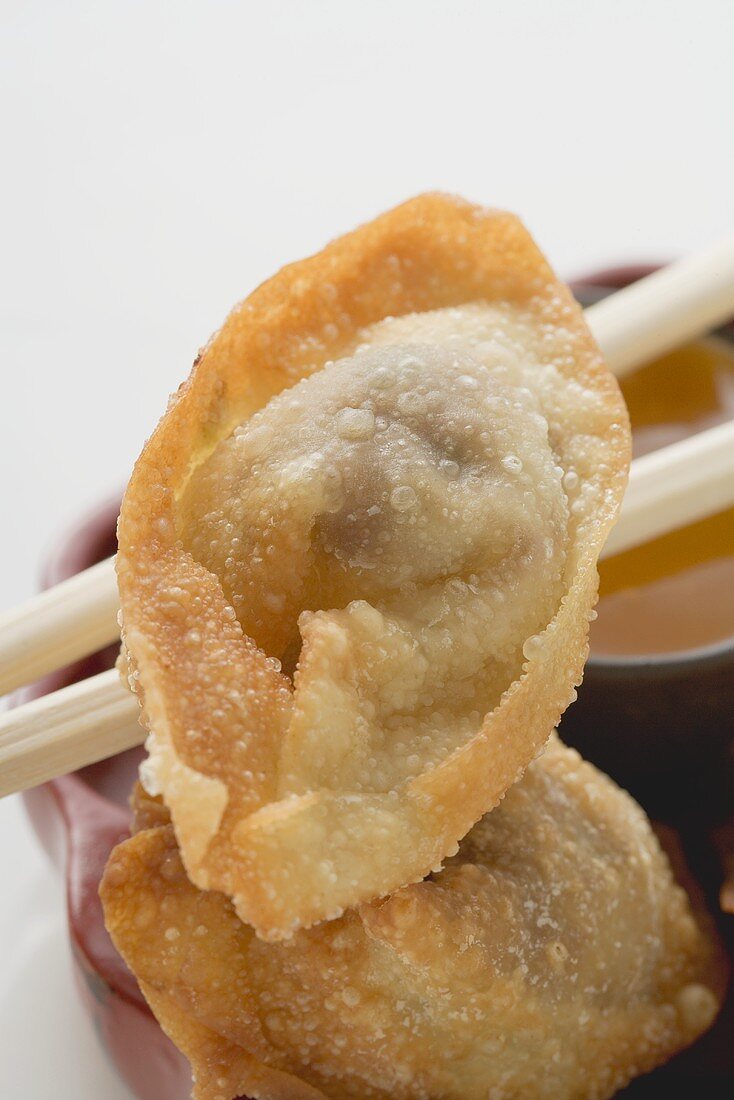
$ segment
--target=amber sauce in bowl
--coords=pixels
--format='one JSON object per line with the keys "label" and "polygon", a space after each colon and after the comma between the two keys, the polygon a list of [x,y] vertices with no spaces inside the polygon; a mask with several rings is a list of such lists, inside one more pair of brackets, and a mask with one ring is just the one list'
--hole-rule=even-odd
{"label": "amber sauce in bowl", "polygon": [[[597,620],[592,625],[590,639],[592,656],[603,658],[676,653],[713,645],[734,636],[734,509],[729,509],[600,563],[600,597]],[[734,417],[734,342],[714,337],[688,345],[635,371],[621,382],[633,429],[633,457],[639,457]]]}

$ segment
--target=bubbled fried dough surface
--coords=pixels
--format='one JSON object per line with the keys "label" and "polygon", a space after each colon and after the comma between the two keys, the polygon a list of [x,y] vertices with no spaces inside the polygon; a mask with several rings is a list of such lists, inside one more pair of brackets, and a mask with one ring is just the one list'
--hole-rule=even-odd
{"label": "bubbled fried dough surface", "polygon": [[154,827],[121,844],[112,855],[102,887],[106,919],[115,943],[141,983],[162,1024],[193,1063],[197,1100],[230,1100],[241,1093],[269,1100],[281,1097],[406,1098],[601,1100],[692,1041],[712,1022],[721,992],[714,948],[700,930],[641,809],[610,781],[555,738],[499,806],[476,825],[442,872],[335,921],[298,932],[287,944],[266,944],[242,923],[224,896],[198,891],[185,875],[170,827]]}
{"label": "bubbled fried dough surface", "polygon": [[581,678],[589,617],[596,595],[596,558],[621,499],[629,456],[629,427],[619,391],[601,361],[578,310],[516,219],[441,196],[426,195],[282,272],[237,308],[206,350],[139,460],[122,508],[117,559],[131,682],[140,694],[151,735],[145,781],[168,805],[187,872],[196,886],[224,891],[262,937],[276,939],[422,877],[440,864],[476,820],[501,798],[542,746]]}
{"label": "bubbled fried dough surface", "polygon": [[278,764],[278,796],[326,788],[356,792],[387,792],[439,762],[470,738],[522,666],[524,643],[549,623],[562,597],[569,521],[562,471],[548,441],[548,424],[531,389],[504,384],[492,369],[492,350],[477,349],[489,366],[462,347],[408,344],[373,349],[328,367],[279,396],[220,445],[190,480],[182,530],[193,555],[218,576],[243,628],[269,654],[298,657],[293,712]]}

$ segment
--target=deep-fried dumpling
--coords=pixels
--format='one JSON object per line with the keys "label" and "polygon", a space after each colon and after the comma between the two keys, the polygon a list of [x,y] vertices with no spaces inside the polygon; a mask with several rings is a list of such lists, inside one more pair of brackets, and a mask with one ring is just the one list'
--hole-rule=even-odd
{"label": "deep-fried dumpling", "polygon": [[266,1100],[363,1100],[367,1098],[467,1100],[601,1100],[695,1039],[712,1022],[722,992],[715,947],[698,926],[641,809],[609,780],[555,738],[498,807],[475,826],[440,873],[278,944],[260,941],[221,894],[201,892],[187,880],[170,827],[149,828],[116,848],[101,887],[108,928],[166,1030],[193,1063],[197,1100],[229,1100],[243,1094]]}
{"label": "deep-fried dumpling", "polygon": [[236,310],[209,346],[143,453],[127,492],[120,521],[118,564],[126,648],[151,734],[144,781],[169,807],[184,863],[194,884],[233,897],[238,914],[266,938],[278,938],[420,878],[439,865],[476,820],[499,800],[541,748],[581,679],[588,619],[596,594],[595,561],[622,494],[630,448],[625,408],[574,304],[516,219],[435,195],[415,200],[279,275]]}

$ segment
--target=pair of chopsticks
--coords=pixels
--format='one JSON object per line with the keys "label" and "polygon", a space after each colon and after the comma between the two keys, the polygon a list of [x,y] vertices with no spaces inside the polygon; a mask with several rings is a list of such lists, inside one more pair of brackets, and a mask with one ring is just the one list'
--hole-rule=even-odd
{"label": "pair of chopsticks", "polygon": [[[136,697],[124,688],[116,671],[110,670],[18,707],[0,716],[0,796],[23,790],[141,743],[145,738]],[[585,317],[612,371],[620,378],[640,365],[720,325],[734,315],[734,241],[681,260],[587,308]],[[686,524],[734,505],[734,420],[633,461],[620,519],[608,538],[602,557],[619,553]],[[118,600],[113,559],[109,559],[37,596],[0,618],[0,696],[119,639]]]}

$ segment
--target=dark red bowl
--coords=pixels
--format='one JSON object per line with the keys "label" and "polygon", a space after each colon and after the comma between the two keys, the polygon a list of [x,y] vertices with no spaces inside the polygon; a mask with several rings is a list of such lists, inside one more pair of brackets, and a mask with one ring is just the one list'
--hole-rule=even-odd
{"label": "dark red bowl", "polygon": [[[191,1084],[189,1065],[162,1031],[140,993],[136,981],[116,951],[106,931],[97,888],[110,850],[129,833],[130,815],[126,801],[143,751],[135,749],[27,792],[23,795],[33,826],[50,858],[64,869],[69,932],[77,987],[101,1040],[126,1083],[140,1100],[185,1100],[190,1096]],[[116,548],[115,532],[119,501],[101,506],[60,539],[43,572],[43,587],[51,586],[113,554]],[[112,647],[47,677],[19,695],[19,701],[39,696],[113,666],[118,647]]]}
{"label": "dark red bowl", "polygon": [[[97,889],[110,849],[129,832],[128,798],[142,750],[132,750],[110,760],[48,783],[23,795],[37,834],[51,858],[65,869],[68,919],[77,986],[103,1043],[122,1077],[140,1100],[186,1100],[191,1095],[189,1065],[159,1028],[132,976],[116,952],[105,929]],[[734,1095],[734,1018],[731,999],[718,1025],[702,1041],[660,1070],[633,1083],[623,1094],[630,1100],[660,1100],[674,1096],[705,1096],[710,1100]],[[43,587],[53,585],[114,553],[118,501],[102,506],[77,524],[65,538],[60,539],[43,573]],[[113,647],[44,679],[18,696],[19,700],[39,696],[112,666],[117,648]],[[716,872],[700,821],[685,846],[697,875],[707,883],[710,901],[713,907]],[[587,285],[621,285],[648,271],[648,267],[615,272],[614,282],[605,273],[583,281]],[[729,948],[733,947],[730,919],[728,926]]]}

